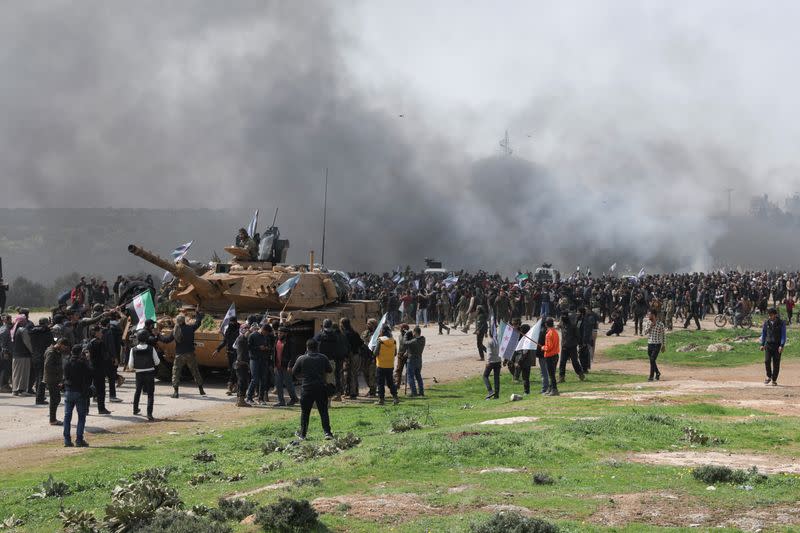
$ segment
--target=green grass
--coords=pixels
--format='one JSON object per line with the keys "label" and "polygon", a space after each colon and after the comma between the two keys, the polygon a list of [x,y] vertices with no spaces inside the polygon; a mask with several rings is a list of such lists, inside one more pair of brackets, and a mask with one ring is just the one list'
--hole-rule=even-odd
{"label": "green grass", "polygon": [[[763,362],[763,353],[759,349],[759,342],[736,343],[731,340],[739,336],[751,337],[756,342],[760,336],[761,328],[759,320],[758,325],[748,330],[738,328],[734,330],[729,327],[720,329],[714,328],[697,331],[692,329],[684,330],[679,328],[667,334],[666,340],[667,350],[658,357],[659,363],[693,366],[724,367],[739,366]],[[647,362],[647,337],[642,337],[631,343],[612,347],[604,351],[604,355],[614,359],[628,360],[639,359]],[[791,326],[787,331],[787,342],[782,358],[793,358],[800,357],[800,329]],[[728,343],[734,348],[732,352],[706,352],[707,346],[716,343]],[[690,352],[676,352],[676,349],[690,344],[699,344],[698,350]]]}
{"label": "green grass", "polygon": [[[330,411],[335,433],[353,432],[364,440],[359,446],[334,456],[298,463],[279,451],[263,456],[260,445],[272,438],[286,444],[297,427],[299,412],[271,410],[219,435],[163,434],[153,437],[134,437],[123,446],[103,448],[99,436],[95,447],[18,472],[0,467],[0,520],[13,514],[26,521],[21,531],[48,532],[59,529],[59,506],[91,510],[101,517],[115,483],[137,471],[160,466],[176,467],[169,478],[187,505],[215,505],[218,497],[284,480],[317,477],[323,482],[261,493],[250,498],[260,504],[273,502],[280,496],[311,499],[322,496],[417,494],[424,504],[443,508],[441,515],[386,520],[380,524],[355,517],[343,510],[321,516],[325,525],[333,530],[369,532],[379,529],[406,532],[431,531],[466,531],[471,521],[489,517],[483,506],[509,503],[535,509],[541,517],[555,521],[569,531],[654,531],[651,525],[633,523],[620,529],[596,527],[584,522],[608,500],[594,496],[651,491],[669,491],[691,497],[696,504],[737,511],[745,498],[749,504],[795,502],[800,488],[799,476],[773,476],[746,494],[735,486],[720,486],[716,492],[707,492],[705,485],[693,479],[688,468],[652,466],[625,462],[628,452],[688,449],[682,429],[689,425],[723,442],[708,449],[764,452],[790,457],[800,453],[797,419],[765,415],[755,410],[724,407],[700,401],[688,404],[624,406],[605,401],[531,396],[517,403],[506,400],[511,392],[522,392],[505,371],[500,401],[485,401],[482,382],[476,378],[427,390],[428,399],[407,400],[397,407],[346,404]],[[561,391],[612,389],[637,378],[598,371],[582,384],[571,378]],[[71,496],[60,499],[27,499],[49,474],[73,487]],[[524,415],[540,417],[537,423],[507,426],[475,425],[482,420]],[[246,474],[242,481],[225,482],[212,475],[212,480],[192,487],[187,483],[195,474],[214,472]],[[403,415],[416,417],[424,428],[399,434],[390,433],[392,421]],[[545,471],[556,481],[553,485],[534,485],[531,473]],[[213,463],[199,463],[191,456],[203,448],[217,455]],[[525,468],[526,472],[479,474],[479,470],[494,467]],[[318,416],[311,418],[311,442],[322,443]],[[283,467],[261,475],[259,466],[280,460]],[[449,487],[468,486],[462,493],[448,493]],[[478,433],[457,439],[458,432]]]}

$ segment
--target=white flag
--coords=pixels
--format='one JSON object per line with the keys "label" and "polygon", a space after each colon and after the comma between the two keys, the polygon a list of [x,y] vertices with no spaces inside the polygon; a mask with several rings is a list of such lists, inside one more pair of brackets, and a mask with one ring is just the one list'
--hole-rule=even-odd
{"label": "white flag", "polygon": [[378,344],[378,339],[385,324],[387,319],[387,315],[385,312],[384,314],[379,322],[377,327],[370,340],[368,346],[371,351],[374,351]]}
{"label": "white flag", "polygon": [[612,272],[614,272],[617,266],[617,265],[616,261],[615,263],[611,265],[610,270]]}
{"label": "white flag", "polygon": [[520,339],[517,344],[515,351],[530,350],[535,350],[537,347],[538,339],[540,335],[542,326],[541,317],[531,328],[525,336],[520,336]]}
{"label": "white flag", "polygon": [[251,238],[255,235],[257,228],[258,219],[259,211],[260,210],[256,209],[253,217],[248,227],[248,234]]}
{"label": "white flag", "polygon": [[645,269],[646,268],[642,267],[637,276],[638,279],[640,279],[644,277],[645,275]]}
{"label": "white flag", "polygon": [[231,304],[225,315],[220,328],[220,334],[225,335],[228,326],[231,320],[235,318],[236,314],[235,303],[231,303]]}

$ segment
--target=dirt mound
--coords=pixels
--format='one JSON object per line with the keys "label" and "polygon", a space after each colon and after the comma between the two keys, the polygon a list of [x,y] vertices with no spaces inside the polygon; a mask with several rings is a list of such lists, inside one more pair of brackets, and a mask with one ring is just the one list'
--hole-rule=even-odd
{"label": "dirt mound", "polygon": [[716,452],[680,451],[676,452],[641,453],[628,456],[629,461],[638,463],[658,465],[690,467],[697,467],[707,465],[716,465],[745,470],[756,467],[760,473],[770,474],[785,473],[800,474],[800,463],[797,459],[766,455]]}
{"label": "dirt mound", "polygon": [[644,492],[646,493],[620,494],[597,497],[607,500],[588,518],[589,522],[609,527],[624,526],[631,523],[637,523],[664,526],[715,528],[725,527],[741,529],[747,531],[758,531],[774,525],[790,525],[800,523],[800,510],[795,506],[763,506],[756,508],[748,508],[746,502],[734,510],[718,507],[710,508],[698,504],[696,499],[686,495],[667,492]]}
{"label": "dirt mound", "polygon": [[700,347],[699,345],[694,343],[689,343],[691,344],[684,345],[677,348],[676,351],[681,353],[692,352],[698,351]]}
{"label": "dirt mound", "polygon": [[361,495],[345,495],[326,498],[318,498],[312,501],[312,505],[320,514],[340,513],[345,512],[350,516],[373,521],[384,521],[388,518],[395,522],[398,518],[409,519],[423,515],[433,515],[448,514],[448,509],[433,507],[423,503],[417,495],[411,494],[399,493],[375,496]]}
{"label": "dirt mound", "polygon": [[509,425],[527,423],[539,421],[539,417],[523,416],[519,416],[517,417],[513,417],[497,419],[490,420],[484,421],[479,423],[479,425]]}

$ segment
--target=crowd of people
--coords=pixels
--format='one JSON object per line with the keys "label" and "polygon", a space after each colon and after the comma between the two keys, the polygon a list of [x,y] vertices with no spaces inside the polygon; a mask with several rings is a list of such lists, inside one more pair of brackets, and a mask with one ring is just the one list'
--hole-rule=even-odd
{"label": "crowd of people", "polygon": [[[542,394],[558,396],[558,384],[565,382],[568,364],[581,381],[591,369],[597,336],[606,323],[606,335],[618,335],[631,320],[635,334],[648,337],[649,380],[661,378],[656,361],[665,348],[665,331],[673,329],[676,320],[698,327],[706,313],[768,313],[761,332],[768,384],[776,384],[797,288],[797,274],[766,272],[644,275],[627,277],[574,275],[567,279],[538,279],[530,273],[507,279],[497,274],[457,272],[446,276],[405,271],[382,275],[351,273],[352,298],[379,300],[386,322],[370,319],[364,331],[355,331],[348,319],[326,320],[312,338],[298,338],[277,316],[251,315],[241,325],[235,317],[228,321],[215,355],[225,350],[228,366],[228,392],[240,407],[269,404],[269,394],[274,388],[277,407],[301,404],[301,424],[297,438],[305,438],[312,407],[319,409],[326,437],[332,436],[328,412],[329,402],[365,396],[384,406],[388,392],[394,405],[399,402],[399,391],[404,385],[412,396],[425,396],[421,367],[426,343],[421,328],[434,323],[440,336],[454,329],[475,334],[476,357],[486,363],[483,375],[488,400],[500,397],[500,372],[505,366],[530,395],[532,368],[540,366]],[[141,395],[146,395],[146,419],[154,421],[153,404],[156,374],[163,358],[162,345],[175,342],[175,356],[172,367],[173,398],[178,398],[182,368],[188,367],[201,395],[206,395],[194,352],[194,335],[204,318],[197,308],[193,320],[179,314],[166,332],[150,319],[123,340],[124,321],[128,319],[120,289],[126,281],[119,277],[110,292],[104,281],[82,279],[50,314],[33,323],[26,308],[0,319],[0,392],[34,396],[36,405],[49,405],[50,424],[63,425],[64,445],[72,446],[70,423],[75,411],[78,419],[75,445],[85,446],[84,426],[92,399],[99,415],[111,415],[106,403],[121,402],[116,393],[125,379],[118,373],[121,366],[136,373],[132,412],[139,415]],[[498,324],[506,324],[531,341],[527,348],[501,355]],[[771,302],[787,309],[787,322],[782,320]],[[63,394],[64,421],[56,417]],[[537,328],[523,322],[540,321]]]}

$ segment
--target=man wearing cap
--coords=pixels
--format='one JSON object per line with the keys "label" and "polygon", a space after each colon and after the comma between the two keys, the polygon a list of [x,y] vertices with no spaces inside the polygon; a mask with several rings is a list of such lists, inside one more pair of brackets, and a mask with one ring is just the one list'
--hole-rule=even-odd
{"label": "man wearing cap", "polygon": [[780,368],[780,362],[783,349],[786,342],[786,323],[779,317],[776,308],[770,308],[768,311],[768,318],[764,323],[762,327],[762,332],[760,340],[761,345],[760,349],[765,352],[765,360],[766,376],[765,385],[777,386],[777,381]]}
{"label": "man wearing cap", "polygon": [[90,389],[92,382],[92,369],[81,345],[75,345],[72,349],[70,357],[64,366],[64,397],[65,401],[63,431],[64,447],[73,447],[70,431],[73,409],[77,410],[78,417],[76,433],[77,438],[75,445],[79,447],[88,447],[88,443],[84,439],[84,431],[88,408]]}
{"label": "man wearing cap", "polygon": [[150,337],[148,331],[142,330],[137,333],[137,345],[130,350],[127,367],[134,369],[136,380],[136,387],[133,402],[133,414],[136,415],[140,414],[139,404],[141,393],[147,394],[147,419],[154,422],[153,412],[154,396],[155,370],[160,362],[157,352],[148,342]]}

